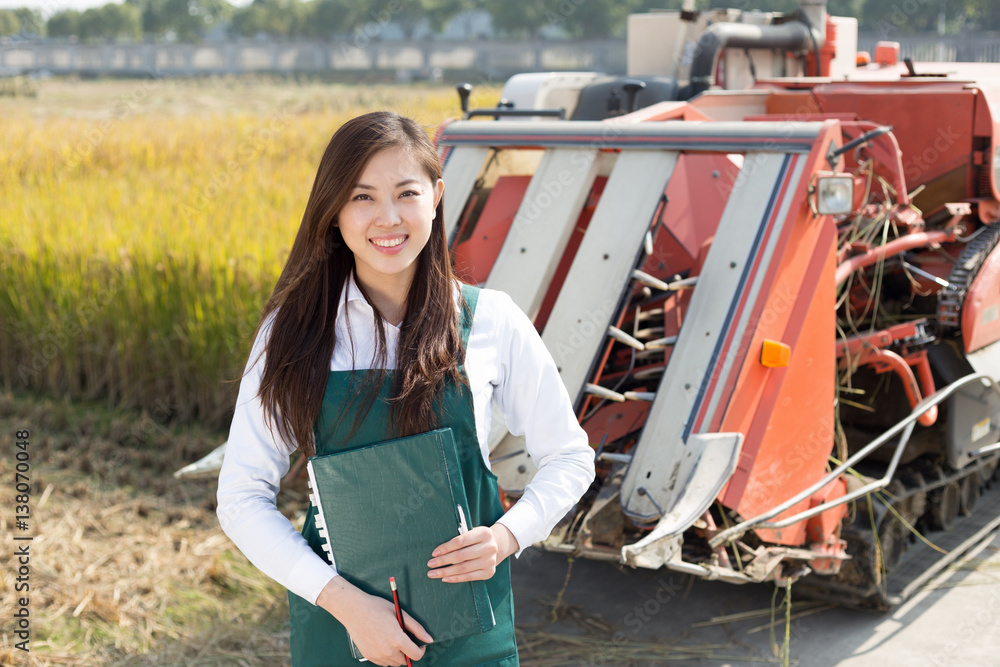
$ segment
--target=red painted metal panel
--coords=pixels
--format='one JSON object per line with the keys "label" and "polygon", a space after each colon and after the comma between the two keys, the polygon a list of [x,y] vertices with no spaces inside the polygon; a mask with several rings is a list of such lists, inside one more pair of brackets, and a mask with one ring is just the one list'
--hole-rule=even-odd
{"label": "red painted metal panel", "polygon": [[[727,490],[726,505],[732,504],[742,516],[753,516],[785,500],[820,478],[824,472],[834,441],[834,397],[835,358],[834,353],[835,319],[833,273],[835,261],[835,234],[830,224],[815,239],[815,252],[805,254],[810,265],[804,275],[790,265],[776,283],[773,309],[779,319],[781,294],[797,294],[781,339],[792,347],[792,363],[785,369],[769,369],[762,395],[750,417],[751,421],[739,467]],[[783,529],[757,531],[762,539],[781,544],[801,545],[806,540],[805,521]],[[809,501],[804,501],[779,516],[787,516],[807,508]]]}
{"label": "red painted metal panel", "polygon": [[833,83],[816,86],[814,93],[821,112],[853,113],[864,120],[891,126],[903,156],[904,175],[910,189],[944,176],[957,168],[971,169],[973,111],[976,93],[960,83],[944,82],[919,85],[896,83],[881,84]]}
{"label": "red painted metal panel", "polygon": [[[836,227],[828,216],[813,217],[801,188],[789,210],[789,235],[775,250],[773,275],[769,275],[761,311],[755,314],[748,350],[759,350],[765,338],[781,341],[792,347],[791,363],[787,368],[766,368],[760,364],[755,354],[747,354],[718,431],[745,433],[745,440],[736,471],[719,497],[721,501],[744,517],[752,517],[782,502],[821,477],[833,444],[834,420],[833,412],[835,365],[835,307]],[[763,539],[781,544],[802,545],[806,540],[806,523],[801,522],[783,530],[758,531]],[[813,172],[824,167],[826,145],[840,129],[832,122],[827,135],[808,159],[801,182],[808,183]],[[785,516],[808,507],[807,500],[785,512]]]}
{"label": "red painted metal panel", "polygon": [[623,403],[609,403],[597,410],[593,416],[589,418],[583,426],[589,437],[590,443],[599,443],[605,440],[613,442],[639,429],[647,418],[651,403],[636,401],[627,401]]}
{"label": "red painted metal panel", "polygon": [[454,265],[456,274],[460,280],[470,284],[481,284],[485,282],[499,254],[507,234],[530,182],[531,176],[501,176],[497,181],[473,229],[469,231],[467,239],[460,239],[454,250]]}
{"label": "red painted metal panel", "polygon": [[599,176],[595,180],[590,193],[561,258],[534,322],[536,329],[542,332],[564,282],[576,253],[583,239],[583,235],[588,226],[607,181],[607,177]]}
{"label": "red painted metal panel", "polygon": [[962,314],[962,333],[966,352],[972,352],[1000,339],[1000,246],[991,252],[968,292],[964,304]]}

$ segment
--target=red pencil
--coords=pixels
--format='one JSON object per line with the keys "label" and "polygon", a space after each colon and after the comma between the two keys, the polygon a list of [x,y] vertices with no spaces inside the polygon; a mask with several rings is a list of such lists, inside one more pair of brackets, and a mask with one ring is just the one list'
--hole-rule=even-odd
{"label": "red pencil", "polygon": [[[405,633],[405,628],[400,605],[397,592],[397,589],[394,577],[390,577],[390,583],[397,620],[401,628]],[[407,667],[412,667],[412,663],[409,657],[404,655],[406,661]]]}

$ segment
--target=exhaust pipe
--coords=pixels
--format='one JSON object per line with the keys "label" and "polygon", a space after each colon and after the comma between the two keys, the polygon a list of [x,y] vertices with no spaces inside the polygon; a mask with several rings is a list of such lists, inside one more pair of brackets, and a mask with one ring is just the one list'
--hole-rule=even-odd
{"label": "exhaust pipe", "polygon": [[826,0],[801,0],[800,18],[780,25],[758,25],[738,23],[714,23],[700,36],[690,72],[691,98],[710,87],[719,57],[725,48],[771,48],[797,51],[810,48],[814,49],[818,69],[819,57],[818,50],[825,43]]}
{"label": "exhaust pipe", "polygon": [[[827,0],[799,0],[801,8],[801,12],[810,26],[824,36],[827,14]],[[820,45],[823,45],[821,40]]]}

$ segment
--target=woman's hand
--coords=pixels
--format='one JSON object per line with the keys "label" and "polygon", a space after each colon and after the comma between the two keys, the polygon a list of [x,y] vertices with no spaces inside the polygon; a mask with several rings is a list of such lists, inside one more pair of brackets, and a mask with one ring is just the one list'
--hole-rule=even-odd
{"label": "woman's hand", "polygon": [[[374,665],[399,667],[406,664],[406,656],[415,661],[423,657],[425,649],[416,645],[399,626],[393,602],[365,593],[338,575],[330,581],[317,598],[317,605],[329,612],[344,625],[358,649]],[[420,624],[403,611],[405,629],[418,638],[429,643],[433,640]]]}
{"label": "woman's hand", "polygon": [[448,583],[491,579],[499,563],[519,549],[516,539],[505,525],[498,523],[490,527],[482,526],[474,528],[437,547],[432,554],[432,558],[428,563],[430,577],[439,578]]}

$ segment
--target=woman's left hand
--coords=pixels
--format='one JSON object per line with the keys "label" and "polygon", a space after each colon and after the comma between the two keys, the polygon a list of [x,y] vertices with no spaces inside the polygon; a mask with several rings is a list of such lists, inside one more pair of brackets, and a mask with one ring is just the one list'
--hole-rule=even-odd
{"label": "woman's left hand", "polygon": [[505,525],[498,523],[491,527],[479,526],[446,542],[435,549],[428,564],[430,577],[441,578],[444,582],[451,583],[490,579],[494,574],[499,563],[518,550],[519,546],[513,535]]}

